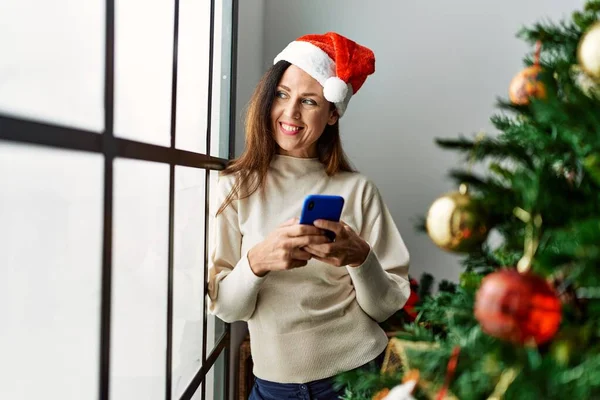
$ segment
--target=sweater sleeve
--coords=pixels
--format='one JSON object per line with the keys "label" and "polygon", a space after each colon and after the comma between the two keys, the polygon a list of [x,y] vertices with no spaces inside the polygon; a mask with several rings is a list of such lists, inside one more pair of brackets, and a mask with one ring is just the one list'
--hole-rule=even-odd
{"label": "sweater sleeve", "polygon": [[355,288],[357,303],[369,316],[378,322],[384,321],[404,306],[410,294],[410,286],[408,278],[409,258],[409,253],[387,207],[384,203],[377,189],[373,186],[373,194],[363,204],[363,218],[360,236],[369,243],[371,250],[363,264],[357,267],[346,266]]}
{"label": "sweater sleeve", "polygon": [[[235,199],[224,211],[217,216],[211,211],[212,224],[211,231],[212,244],[210,250],[208,277],[208,309],[210,313],[215,315],[226,322],[241,320],[247,321],[254,311],[260,286],[265,278],[256,276],[251,270],[246,254],[241,255],[242,237],[239,225],[237,203]],[[221,205],[233,186],[234,178],[230,176],[219,177],[214,204],[218,209]]]}

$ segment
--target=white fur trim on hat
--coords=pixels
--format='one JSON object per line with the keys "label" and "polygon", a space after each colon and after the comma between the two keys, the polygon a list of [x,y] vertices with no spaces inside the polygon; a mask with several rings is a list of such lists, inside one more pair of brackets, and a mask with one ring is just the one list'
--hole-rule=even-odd
{"label": "white fur trim on hat", "polygon": [[298,41],[293,41],[276,56],[274,60],[274,64],[281,60],[285,60],[295,65],[303,70],[310,75],[323,86],[328,78],[336,76],[336,66],[334,61],[320,48],[308,42]]}
{"label": "white fur trim on hat", "polygon": [[346,83],[336,76],[336,65],[326,52],[311,43],[302,41],[292,41],[274,58],[273,65],[282,60],[287,61],[303,70],[316,80],[323,86],[325,99],[335,104],[340,118],[343,115],[353,92],[351,85]]}

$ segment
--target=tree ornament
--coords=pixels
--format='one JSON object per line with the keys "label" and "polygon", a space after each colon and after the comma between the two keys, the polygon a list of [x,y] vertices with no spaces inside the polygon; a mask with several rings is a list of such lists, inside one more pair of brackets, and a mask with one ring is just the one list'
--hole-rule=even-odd
{"label": "tree ornament", "polygon": [[476,201],[475,202],[467,192],[466,185],[462,184],[458,191],[448,193],[435,200],[430,207],[426,219],[426,228],[429,236],[436,245],[445,250],[456,252],[468,252],[481,245],[487,236],[488,230],[486,223],[486,214]]}
{"label": "tree ornament", "polygon": [[544,99],[546,96],[546,89],[543,83],[539,79],[539,75],[542,69],[539,65],[533,65],[519,72],[512,80],[509,87],[509,97],[512,103],[518,105],[529,105],[531,97],[540,99]]}
{"label": "tree ornament", "polygon": [[580,40],[577,51],[577,57],[580,65],[587,75],[595,79],[600,79],[600,21],[598,21],[589,28],[584,34]]}
{"label": "tree ornament", "polygon": [[540,345],[552,339],[558,330],[562,318],[561,309],[561,302],[552,287],[542,278],[529,272],[522,274],[513,269],[506,269],[489,274],[482,280],[482,284],[476,295],[474,315],[481,325],[483,331],[489,335],[517,344],[522,345],[533,341],[536,345]]}
{"label": "tree ornament", "polygon": [[539,63],[539,59],[541,48],[541,42],[538,41],[536,51],[534,64],[531,66],[526,68],[513,77],[509,86],[509,97],[512,103],[516,105],[528,105],[530,102],[530,98],[545,99],[547,93],[545,85],[539,80],[539,74],[543,71]]}

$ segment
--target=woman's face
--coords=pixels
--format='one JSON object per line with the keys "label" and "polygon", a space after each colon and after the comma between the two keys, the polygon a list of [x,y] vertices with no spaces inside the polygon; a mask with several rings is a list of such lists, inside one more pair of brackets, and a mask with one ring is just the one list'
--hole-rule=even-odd
{"label": "woman's face", "polygon": [[277,87],[271,113],[271,119],[273,126],[274,138],[279,147],[279,154],[305,158],[313,158],[317,156],[317,141],[323,133],[327,124],[334,125],[338,118],[335,108],[331,108],[329,102],[324,98],[322,86],[313,78],[298,67],[291,65],[284,73]]}

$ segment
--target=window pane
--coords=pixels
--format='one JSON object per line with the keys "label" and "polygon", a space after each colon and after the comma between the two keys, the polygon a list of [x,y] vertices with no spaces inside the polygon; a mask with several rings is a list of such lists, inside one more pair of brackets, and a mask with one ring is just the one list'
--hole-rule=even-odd
{"label": "window pane", "polygon": [[210,26],[210,1],[180,0],[180,7],[178,49],[178,65],[176,147],[185,150],[207,154],[207,146],[206,133],[207,127],[209,60]]}
{"label": "window pane", "polygon": [[206,170],[176,166],[175,172],[174,272],[173,347],[172,389],[174,398],[179,398],[200,368],[202,363],[203,328],[205,245],[205,192]]}
{"label": "window pane", "polygon": [[101,0],[77,1],[73,0],[40,1],[34,0],[0,1],[0,46],[2,50],[0,61],[0,113],[7,114],[101,132],[103,128],[104,64],[105,2]]}
{"label": "window pane", "polygon": [[205,388],[206,392],[206,399],[219,400],[225,400],[225,349],[220,354],[215,363],[207,375],[206,380]]}
{"label": "window pane", "polygon": [[[216,341],[218,340],[225,331],[225,324],[222,320],[207,312],[207,356],[211,353],[215,346]],[[211,170],[209,174],[210,186],[210,216],[215,215],[221,204],[217,204],[215,201],[215,193],[219,171]],[[213,219],[209,217],[208,225],[209,223],[209,232],[212,232],[213,226]],[[210,246],[215,245],[211,241]]]}
{"label": "window pane", "polygon": [[231,72],[232,10],[232,0],[224,0],[215,3],[215,36],[213,72],[213,90],[211,126],[211,142],[210,155],[228,159],[229,147],[229,131]]}
{"label": "window pane", "polygon": [[100,289],[101,285],[103,162],[102,155],[7,144],[0,141],[0,266],[0,346],[2,383],[0,387],[0,399],[92,399],[98,393]]}
{"label": "window pane", "polygon": [[171,88],[172,78],[174,5],[173,0],[157,0],[153,1],[137,0],[116,0],[115,6],[115,134],[121,137],[166,146],[170,144]]}
{"label": "window pane", "polygon": [[111,350],[111,400],[151,399],[164,399],[165,389],[168,250],[168,236],[169,166],[144,161],[117,159],[114,165],[113,294]]}

